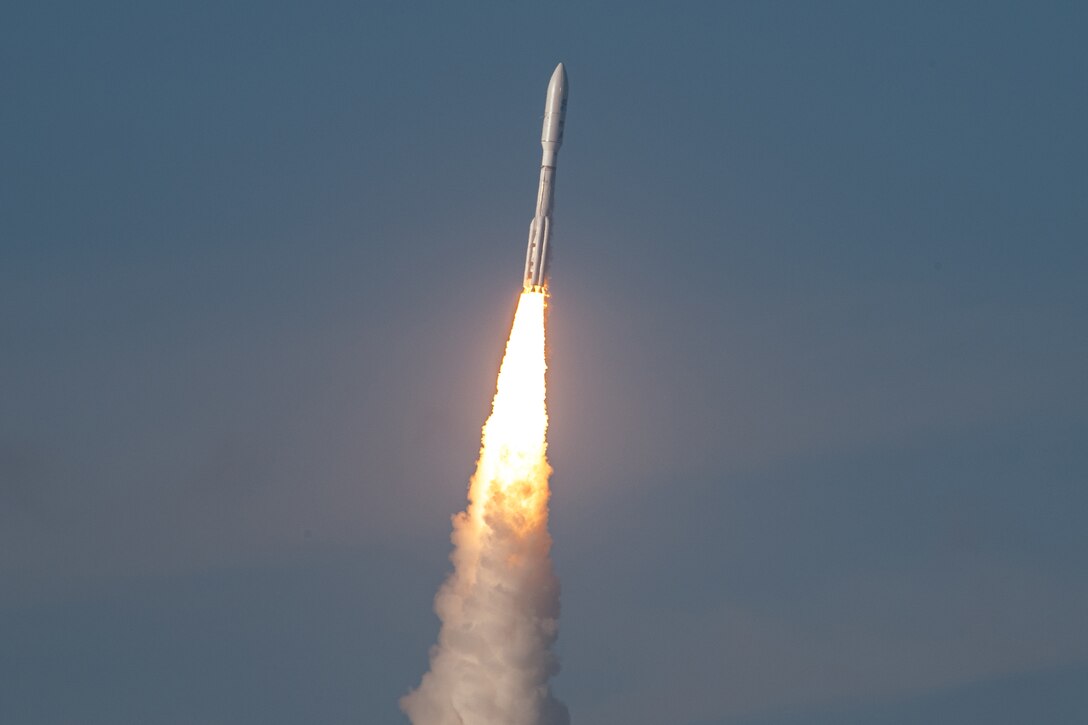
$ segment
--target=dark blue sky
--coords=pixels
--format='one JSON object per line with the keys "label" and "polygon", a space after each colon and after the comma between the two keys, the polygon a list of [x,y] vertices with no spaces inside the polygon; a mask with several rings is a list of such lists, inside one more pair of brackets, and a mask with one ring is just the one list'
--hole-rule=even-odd
{"label": "dark blue sky", "polygon": [[554,555],[563,586],[560,693],[578,725],[1081,724],[1088,721],[1088,290],[1088,45],[1088,11],[1082,3],[550,3],[546,4],[7,2],[0,14],[0,722],[24,725],[402,723],[395,701],[418,681],[438,627],[430,602],[447,569],[449,515],[462,508],[517,291],[535,191],[544,87],[556,62],[566,62],[571,86],[566,139],[559,164],[549,340]]}

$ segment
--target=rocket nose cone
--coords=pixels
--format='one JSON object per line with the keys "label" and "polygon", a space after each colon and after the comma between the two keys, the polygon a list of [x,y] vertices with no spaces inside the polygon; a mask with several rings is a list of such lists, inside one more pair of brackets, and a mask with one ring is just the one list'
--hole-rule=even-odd
{"label": "rocket nose cone", "polygon": [[565,112],[567,101],[567,92],[566,75],[564,66],[561,62],[554,71],[548,86],[541,140],[546,149],[557,150],[562,142]]}
{"label": "rocket nose cone", "polygon": [[549,95],[565,95],[567,83],[567,79],[564,64],[559,62],[555,69],[549,83]]}

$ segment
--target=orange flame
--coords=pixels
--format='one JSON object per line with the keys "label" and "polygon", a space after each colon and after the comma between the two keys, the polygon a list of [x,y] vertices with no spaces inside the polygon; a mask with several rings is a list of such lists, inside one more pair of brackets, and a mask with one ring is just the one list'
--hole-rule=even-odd
{"label": "orange flame", "polygon": [[547,422],[545,376],[546,367],[544,318],[545,296],[544,292],[524,292],[521,296],[499,374],[491,415],[483,428],[481,453],[469,493],[470,504],[468,512],[476,525],[485,525],[484,514],[493,511],[519,530],[538,524],[547,516],[548,478],[551,470],[546,460],[546,438]]}

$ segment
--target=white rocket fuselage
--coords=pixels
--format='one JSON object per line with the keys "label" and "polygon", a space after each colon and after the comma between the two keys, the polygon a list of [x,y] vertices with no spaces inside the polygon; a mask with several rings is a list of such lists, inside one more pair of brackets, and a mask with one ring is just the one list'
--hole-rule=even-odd
{"label": "white rocket fuselage", "polygon": [[553,72],[547,92],[541,141],[543,152],[535,214],[530,226],[524,277],[524,289],[538,291],[545,287],[552,222],[555,174],[559,148],[562,144],[567,98],[567,80],[564,67],[561,62]]}

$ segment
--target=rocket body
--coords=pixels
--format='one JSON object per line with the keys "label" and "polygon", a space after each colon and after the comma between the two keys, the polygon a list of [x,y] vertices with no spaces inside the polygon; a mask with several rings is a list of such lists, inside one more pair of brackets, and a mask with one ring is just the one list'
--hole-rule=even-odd
{"label": "rocket body", "polygon": [[553,72],[547,92],[541,140],[543,150],[536,207],[534,217],[530,225],[524,275],[524,291],[539,291],[545,288],[551,234],[555,176],[558,152],[562,143],[567,99],[567,80],[564,67],[561,62]]}

